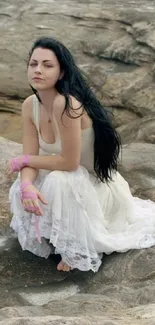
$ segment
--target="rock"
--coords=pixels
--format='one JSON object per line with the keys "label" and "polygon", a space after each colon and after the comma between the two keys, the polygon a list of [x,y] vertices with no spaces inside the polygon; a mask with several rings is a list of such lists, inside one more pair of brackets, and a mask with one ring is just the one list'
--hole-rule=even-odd
{"label": "rock", "polygon": [[[14,234],[7,230],[10,220],[8,199],[7,199],[9,187],[5,185],[3,174],[4,172],[5,160],[21,153],[21,145],[12,142],[1,138],[0,141],[0,151],[4,153],[0,163],[1,200],[2,212],[3,210],[3,201],[5,204],[5,213],[2,215],[7,217],[0,226],[1,231],[0,244],[0,324],[10,325],[25,324],[35,324],[39,325],[46,324],[79,324],[124,325],[124,321],[129,325],[153,325],[155,320],[155,290],[154,279],[155,257],[155,248],[137,250],[129,251],[123,254],[113,254],[103,257],[103,263],[98,273],[93,275],[91,272],[80,272],[75,270],[73,273],[56,272],[56,263],[51,258],[45,259],[39,258],[28,252],[22,251]],[[126,178],[137,193],[145,192],[141,194],[153,198],[154,170],[154,144],[136,143],[123,146],[122,173]],[[12,181],[7,185],[11,185]]]}
{"label": "rock", "polygon": [[4,112],[9,112],[19,114],[21,114],[21,101],[8,98],[4,97],[1,96],[0,99],[0,113],[1,111]]}
{"label": "rock", "polygon": [[[112,108],[111,111],[112,115],[111,116],[113,122],[113,126],[118,129],[117,130],[120,134],[122,138],[122,142],[127,144],[128,136],[130,139],[131,135],[131,125],[135,124],[136,122],[139,126],[141,122],[141,119],[134,113],[129,110],[120,108]],[[125,134],[125,138],[124,136]]]}
{"label": "rock", "polygon": [[150,189],[145,191],[145,196],[151,200],[155,202],[155,188],[154,187]]}
{"label": "rock", "polygon": [[[133,324],[138,325],[154,325],[155,315],[155,287],[154,282],[155,252],[154,248],[143,250],[130,251],[123,254],[113,254],[109,256],[104,256],[102,265],[99,272],[93,275],[88,272],[85,273],[76,271],[72,274],[66,274],[56,271],[56,267],[50,259],[46,260],[37,257],[27,252],[23,252],[15,239],[8,237],[8,240],[0,254],[0,262],[4,267],[0,274],[0,288],[1,292],[0,303],[0,324],[13,325],[22,324],[60,324],[87,324],[124,325],[124,319],[127,325]],[[75,288],[75,290],[68,291],[69,288]],[[26,295],[20,295],[25,291]],[[79,288],[81,292],[78,294]]]}
{"label": "rock", "polygon": [[119,73],[119,72],[107,75],[103,88],[103,95],[104,99],[103,102],[108,106],[122,108],[130,110],[136,114],[140,117],[146,116],[151,113],[154,113],[154,105],[155,99],[154,95],[153,90],[154,85],[152,81],[152,77],[148,73],[146,68],[140,68],[129,72]]}
{"label": "rock", "polygon": [[145,116],[146,116],[151,113],[153,113],[155,112],[154,108],[155,96],[153,92],[154,86],[154,84],[149,77],[145,77],[147,78],[138,84],[134,85],[124,93],[123,100],[124,103],[126,107],[132,108],[135,113],[139,114],[140,117]]}
{"label": "rock", "polygon": [[67,296],[72,296],[76,294],[79,290],[79,287],[72,282],[65,285],[65,283],[63,283],[63,286],[59,288],[58,283],[55,287],[53,286],[48,285],[48,289],[47,287],[43,287],[43,281],[41,281],[42,286],[42,290],[41,288],[37,288],[35,291],[34,288],[32,293],[31,291],[32,289],[30,288],[22,290],[20,290],[20,292],[18,288],[18,296],[19,296],[21,301],[25,301],[25,304],[30,305],[42,306],[52,301],[57,300],[67,299],[69,297]]}
{"label": "rock", "polygon": [[[144,143],[131,143],[123,146],[122,154],[122,158],[120,166],[120,171],[121,173],[128,182],[131,187],[134,191],[134,195],[144,197],[149,199],[149,193],[151,192],[148,190],[153,190],[155,186],[154,174],[155,166],[154,164],[155,160],[155,146],[154,144]],[[151,196],[150,198],[152,198],[152,194]]]}
{"label": "rock", "polygon": [[17,114],[9,113],[6,112],[6,107],[4,107],[4,112],[0,112],[0,131],[1,137],[6,138],[15,142],[21,143],[22,141],[22,119],[21,115]]}
{"label": "rock", "polygon": [[[128,118],[128,123],[125,124],[127,125],[123,125],[123,119],[125,122],[125,117],[127,121],[127,119],[128,115],[123,111],[124,114],[121,122],[119,127],[117,129],[118,133],[121,135],[122,143],[125,144],[133,142],[143,142],[155,144],[155,127],[154,129],[155,123],[155,114],[153,114],[144,118],[139,118],[134,119],[132,115],[131,120],[130,122]],[[119,117],[120,119],[120,115],[119,113]],[[115,112],[118,113],[118,111]]]}
{"label": "rock", "polygon": [[141,44],[145,44],[152,49],[155,50],[155,26],[154,22],[144,21],[140,21],[142,22],[138,22],[134,24],[133,25],[133,35],[137,41],[138,42]]}
{"label": "rock", "polygon": [[[145,116],[149,113],[154,112],[154,78],[153,74],[155,45],[154,40],[154,4],[153,0],[143,1],[138,2],[134,1],[129,2],[121,0],[114,3],[113,0],[108,1],[104,1],[104,7],[102,1],[80,1],[77,5],[70,0],[66,0],[63,4],[58,1],[48,1],[48,10],[46,2],[39,1],[35,0],[32,7],[31,1],[24,2],[16,0],[12,6],[11,0],[7,0],[1,6],[1,29],[3,36],[0,46],[1,64],[1,73],[0,77],[2,102],[5,97],[7,101],[6,105],[2,105],[5,109],[19,112],[21,109],[10,105],[10,98],[24,98],[31,93],[27,80],[26,73],[26,61],[28,53],[33,41],[38,37],[44,35],[56,37],[65,43],[72,52],[81,68],[87,73],[91,81],[102,86],[104,81],[103,93],[107,95],[103,99],[103,104],[110,106],[126,109],[139,116]],[[116,124],[119,125],[119,116]],[[126,117],[123,123],[126,124]],[[59,22],[61,16],[61,25]]]}
{"label": "rock", "polygon": [[6,161],[10,159],[15,156],[20,155],[22,152],[22,146],[18,144],[0,137],[0,187],[0,234],[3,232],[2,229],[6,229],[9,223],[10,218],[9,207],[9,201],[8,199],[9,189],[12,183],[16,176],[13,177],[12,180],[6,178],[5,173],[5,171]]}
{"label": "rock", "polygon": [[24,325],[29,325],[30,323],[33,325],[64,325],[62,324],[71,325],[77,325],[81,324],[86,325],[118,325],[114,322],[111,322],[111,321],[107,323],[107,320],[109,320],[109,319],[105,319],[105,321],[99,317],[93,317],[93,319],[89,317],[68,317],[50,316],[46,316],[42,317],[37,317],[33,318],[29,317],[23,318],[16,318],[9,320],[6,322],[0,322],[0,325],[21,325],[21,321],[23,323],[24,321]]}
{"label": "rock", "polygon": [[140,317],[129,317],[125,315],[119,318],[119,317],[111,315],[113,316],[111,317],[107,316],[99,317],[90,316],[76,317],[61,317],[57,316],[29,317],[18,317],[6,320],[5,321],[7,322],[0,321],[0,325],[20,325],[22,324],[27,325],[31,323],[33,325],[63,325],[63,324],[70,325],[77,325],[81,324],[86,325],[124,325],[124,319],[125,317],[126,324],[129,325],[133,324],[138,325],[154,325],[153,321],[154,321],[153,317],[148,319],[144,318],[145,319],[140,319]]}
{"label": "rock", "polygon": [[110,28],[103,38],[101,39],[96,38],[95,41],[92,38],[92,42],[89,46],[87,45],[84,49],[84,53],[97,57],[107,59],[117,60],[124,63],[129,64],[136,65],[138,66],[147,62],[153,61],[154,55],[154,53],[152,49],[145,47],[144,47],[139,44],[140,42],[135,45],[135,40],[131,35],[123,33],[123,30],[119,29],[118,23],[116,26],[112,26],[117,28],[112,33]]}
{"label": "rock", "polygon": [[[123,143],[122,162],[118,169],[128,182],[134,195],[155,201],[155,178],[154,174],[155,166],[155,137],[154,130],[155,104],[154,81],[155,75],[154,52],[155,48],[154,29],[154,0],[142,1],[113,0],[97,1],[90,0],[75,2],[68,0],[39,1],[8,0],[1,2],[1,20],[0,27],[2,35],[0,44],[1,66],[0,82],[1,86],[0,101],[1,120],[0,125],[1,133],[13,140],[21,142],[21,127],[13,126],[15,120],[12,115],[3,116],[3,111],[19,114],[17,124],[21,123],[21,101],[31,93],[26,76],[26,61],[29,49],[33,41],[42,35],[53,36],[64,42],[71,50],[75,57],[79,66],[88,75],[91,85],[97,84],[96,90],[106,108],[113,113],[113,123],[121,135]],[[9,228],[11,218],[8,197],[9,189],[16,175],[9,181],[4,174],[6,160],[23,152],[20,144],[0,138],[0,242],[0,325],[19,325],[23,324],[52,325],[64,324],[69,325],[155,325],[155,287],[154,283],[155,255],[155,248],[135,250],[122,254],[112,254],[108,256],[103,255],[103,262],[98,273],[84,272],[75,271],[68,273],[57,272],[55,262],[51,257],[46,260],[37,257],[26,251],[22,251],[15,236]]]}

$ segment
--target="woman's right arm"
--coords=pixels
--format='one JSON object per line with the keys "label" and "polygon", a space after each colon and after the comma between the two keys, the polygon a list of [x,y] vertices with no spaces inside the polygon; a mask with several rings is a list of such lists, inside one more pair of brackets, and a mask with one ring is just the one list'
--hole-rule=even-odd
{"label": "woman's right arm", "polygon": [[[30,96],[23,102],[22,109],[22,115],[23,135],[23,154],[37,155],[39,154],[39,150],[38,133],[36,127],[33,122],[33,98],[34,97]],[[21,181],[29,181],[34,182],[38,174],[38,170],[33,168],[27,167],[26,167],[22,169],[20,173],[21,177]]]}

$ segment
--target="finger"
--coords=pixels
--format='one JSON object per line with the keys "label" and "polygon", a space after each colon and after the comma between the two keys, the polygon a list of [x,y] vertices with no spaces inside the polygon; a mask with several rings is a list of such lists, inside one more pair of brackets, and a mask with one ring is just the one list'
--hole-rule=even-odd
{"label": "finger", "polygon": [[6,174],[6,176],[7,180],[11,180],[11,176],[13,175]]}
{"label": "finger", "polygon": [[28,212],[30,212],[30,209],[28,200],[23,200],[22,202],[24,210]]}
{"label": "finger", "polygon": [[35,211],[35,214],[38,216],[42,216],[43,214],[40,208],[38,206]]}
{"label": "finger", "polygon": [[40,204],[35,204],[35,203],[34,201],[32,206],[32,201],[30,206],[30,201],[27,206],[27,208],[29,211],[30,212],[35,214],[39,216],[43,215],[42,214],[42,211],[39,205]]}
{"label": "finger", "polygon": [[9,172],[9,168],[8,167],[5,169],[5,173],[8,173]]}
{"label": "finger", "polygon": [[10,175],[13,173],[11,169],[9,167],[7,170],[7,174]]}
{"label": "finger", "polygon": [[9,170],[6,170],[5,173],[7,176],[9,174]]}
{"label": "finger", "polygon": [[33,201],[30,199],[27,200],[28,206],[33,208],[34,206]]}
{"label": "finger", "polygon": [[38,197],[40,201],[44,204],[48,204],[48,203],[45,199],[43,195],[39,192],[38,193]]}
{"label": "finger", "polygon": [[37,215],[40,215],[40,212],[39,214],[35,207],[29,206],[24,207],[23,205],[25,211],[27,211],[29,213],[33,213]]}
{"label": "finger", "polygon": [[34,213],[39,216],[42,215],[42,211],[39,205],[39,204],[38,200],[24,199],[22,202],[24,209],[25,210],[31,213]]}
{"label": "finger", "polygon": [[24,199],[23,202],[23,204],[25,208],[28,207],[28,200]]}
{"label": "finger", "polygon": [[43,215],[42,208],[41,210],[40,206],[36,206],[36,210],[35,211],[36,215],[40,215],[39,216]]}
{"label": "finger", "polygon": [[43,212],[40,206],[39,201],[38,199],[37,199],[33,201],[36,208],[38,212],[39,212],[42,216]]}
{"label": "finger", "polygon": [[8,162],[6,168],[8,171],[12,170],[11,164],[9,163]]}

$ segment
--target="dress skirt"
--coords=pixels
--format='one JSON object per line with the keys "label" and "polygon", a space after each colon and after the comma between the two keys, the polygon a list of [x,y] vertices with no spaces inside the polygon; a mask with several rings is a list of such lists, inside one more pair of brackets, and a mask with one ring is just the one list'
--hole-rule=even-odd
{"label": "dress skirt", "polygon": [[147,248],[155,245],[155,203],[149,200],[144,200],[132,196],[128,184],[121,175],[117,172],[113,175],[113,180],[108,183],[101,183],[94,175],[89,173],[84,167],[80,166],[76,171],[69,172],[65,171],[50,171],[40,170],[34,184],[44,196],[49,205],[40,204],[43,211],[43,216],[37,216],[33,213],[26,212],[23,208],[21,201],[20,184],[20,173],[10,189],[9,196],[11,211],[14,214],[10,225],[17,234],[19,242],[23,250],[27,250],[38,256],[46,258],[53,253],[53,246],[55,254],[60,254],[64,262],[68,264],[72,269],[76,268],[82,271],[92,270],[93,272],[97,272],[100,266],[103,253],[110,254],[113,252],[124,252],[131,249],[136,249]]}

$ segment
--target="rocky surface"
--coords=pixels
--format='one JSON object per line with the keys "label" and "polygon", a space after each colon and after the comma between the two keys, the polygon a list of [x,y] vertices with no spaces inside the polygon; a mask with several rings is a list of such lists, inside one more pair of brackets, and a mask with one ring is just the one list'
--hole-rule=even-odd
{"label": "rocky surface", "polygon": [[0,234],[4,234],[3,232],[5,228],[6,230],[9,223],[10,218],[9,207],[8,192],[11,185],[16,176],[15,175],[12,179],[6,178],[5,173],[5,168],[7,160],[12,158],[13,157],[22,153],[22,147],[19,145],[15,143],[2,138],[0,138]]}
{"label": "rocky surface", "polygon": [[131,251],[125,254],[113,254],[109,257],[104,257],[102,266],[97,274],[85,273],[76,271],[70,274],[58,273],[54,262],[50,259],[46,260],[40,259],[27,252],[22,252],[16,240],[10,237],[4,238],[0,237],[0,290],[1,294],[0,299],[0,324],[10,325],[33,324],[41,325],[44,324],[61,324],[76,325],[83,324],[90,325],[124,325],[124,321],[127,325],[154,325],[155,317],[155,286],[154,282],[155,252],[153,248],[145,250],[135,251]]}
{"label": "rocky surface", "polygon": [[[123,147],[120,171],[129,183],[133,194],[143,198],[155,200],[155,178],[154,174],[155,166],[155,94],[154,89],[155,67],[155,5],[154,0],[143,1],[121,0],[88,1],[54,0],[47,1],[37,0],[32,1],[28,0],[0,0],[0,28],[2,36],[0,46],[1,63],[0,68],[0,134],[17,142],[21,142],[21,102],[31,92],[26,79],[26,60],[29,49],[36,37],[47,35],[56,37],[65,43],[71,50],[80,66],[88,75],[91,81],[97,84],[102,89],[104,105],[113,113],[113,122],[122,137]],[[62,324],[71,325],[131,325],[155,325],[155,249],[151,248],[146,250],[130,251],[124,254],[114,254],[103,257],[103,264],[97,274],[77,272],[67,274],[56,272],[56,263],[51,258],[46,260],[38,258],[27,252],[22,252],[15,237],[9,229],[10,216],[9,209],[8,192],[13,180],[6,179],[4,172],[6,160],[21,153],[21,145],[4,139],[0,138],[0,293],[0,324],[11,325],[43,324],[50,325]],[[20,115],[10,115],[11,111]]]}
{"label": "rocky surface", "polygon": [[[126,131],[125,139],[128,143],[134,139],[130,131],[130,122],[144,123],[141,118],[149,117],[150,120],[154,112],[155,93],[154,88],[155,66],[155,5],[153,0],[148,0],[131,1],[124,0],[116,1],[111,0],[101,1],[95,1],[91,0],[74,2],[70,0],[60,1],[62,0],[44,1],[36,0],[32,2],[30,1],[19,0],[13,1],[11,0],[1,1],[1,19],[0,28],[3,35],[0,46],[1,65],[0,70],[0,82],[1,86],[0,93],[0,111],[20,113],[21,109],[21,103],[26,96],[30,94],[30,88],[27,81],[26,72],[26,62],[29,50],[34,40],[38,37],[44,35],[56,37],[65,43],[73,53],[79,65],[87,74],[91,82],[99,86],[102,92],[104,105],[110,109],[113,113],[113,119],[115,127],[125,126],[129,125]],[[140,141],[150,142],[153,143],[154,137],[149,137],[140,135]],[[145,129],[150,129],[150,122],[145,119]],[[124,129],[119,129],[124,140]],[[21,137],[21,132],[18,126],[17,134]],[[1,135],[6,136],[6,132],[2,131]],[[9,133],[7,138],[12,139]],[[18,120],[13,124],[18,125]],[[140,133],[143,134],[143,128]],[[0,121],[4,119],[1,117]]]}
{"label": "rocky surface", "polygon": [[[122,254],[114,254],[103,257],[103,263],[98,273],[73,271],[69,274],[57,272],[55,261],[51,258],[46,260],[37,257],[28,252],[23,252],[20,247],[14,234],[9,229],[10,218],[8,196],[9,189],[14,179],[8,180],[4,175],[5,164],[6,160],[21,153],[21,145],[15,143],[2,138],[0,138],[0,151],[4,153],[0,158],[0,199],[1,205],[0,230],[0,324],[11,325],[31,324],[34,325],[50,324],[87,325],[124,325],[124,322],[128,325],[132,324],[137,325],[153,325],[155,321],[155,276],[154,272],[155,264],[155,251],[154,247],[146,250],[132,251]],[[153,188],[153,182],[155,182],[154,171],[154,144],[147,144],[144,148],[144,143],[134,143],[123,146],[123,150],[121,172],[131,184],[133,192],[145,197],[151,197],[155,200]],[[149,192],[151,187],[153,192]]]}

